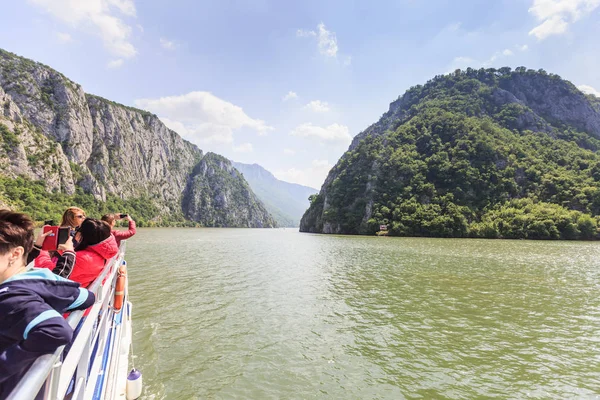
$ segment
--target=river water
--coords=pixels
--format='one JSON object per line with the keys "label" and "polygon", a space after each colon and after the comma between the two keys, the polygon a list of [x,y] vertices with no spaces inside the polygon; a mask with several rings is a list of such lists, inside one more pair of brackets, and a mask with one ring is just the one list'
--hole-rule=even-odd
{"label": "river water", "polygon": [[145,399],[363,399],[596,398],[600,390],[600,243],[361,237],[301,234],[294,230],[214,229],[142,229],[129,241],[127,254],[133,310],[135,366],[144,373]]}

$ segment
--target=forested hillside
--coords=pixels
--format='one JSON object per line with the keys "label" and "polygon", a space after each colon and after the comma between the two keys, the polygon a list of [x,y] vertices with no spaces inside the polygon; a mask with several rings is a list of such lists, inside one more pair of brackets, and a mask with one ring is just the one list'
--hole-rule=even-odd
{"label": "forested hillside", "polygon": [[412,88],[391,105],[389,111],[376,123],[357,136],[348,150],[331,171],[319,195],[315,196],[301,223],[301,231],[329,233],[374,234],[381,224],[387,224],[391,235],[414,236],[558,239],[590,239],[598,237],[598,218],[600,211],[600,99],[580,92],[573,84],[543,70],[535,71],[521,67],[514,71],[509,68],[457,71]]}

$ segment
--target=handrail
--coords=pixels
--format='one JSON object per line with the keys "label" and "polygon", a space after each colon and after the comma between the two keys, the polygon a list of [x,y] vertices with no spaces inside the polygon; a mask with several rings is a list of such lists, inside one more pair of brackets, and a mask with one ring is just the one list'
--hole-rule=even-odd
{"label": "handrail", "polygon": [[[6,400],[34,400],[44,385],[64,350],[65,346],[61,346],[52,354],[48,354],[38,357],[13,390],[9,395]],[[112,270],[113,276],[118,270],[118,266],[123,259],[125,251],[126,241],[123,241],[118,253],[107,264],[103,271],[88,289],[97,295],[100,291],[103,281]],[[78,326],[84,315],[85,310],[78,310],[71,313],[67,319],[67,323],[74,329]],[[104,301],[96,295],[96,303]],[[112,281],[107,281],[110,285]]]}

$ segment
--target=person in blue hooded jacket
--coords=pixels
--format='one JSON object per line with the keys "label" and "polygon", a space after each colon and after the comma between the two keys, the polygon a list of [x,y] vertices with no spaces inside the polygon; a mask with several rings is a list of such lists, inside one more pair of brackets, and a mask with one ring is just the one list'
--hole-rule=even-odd
{"label": "person in blue hooded jacket", "polygon": [[81,289],[79,284],[57,276],[47,269],[28,268],[26,264],[27,256],[33,247],[34,237],[34,223],[27,215],[6,210],[0,210],[0,400],[7,397],[30,366],[39,356],[52,353],[59,347],[71,343],[73,331],[61,314],[69,311],[89,308],[95,301],[95,295],[86,289]]}

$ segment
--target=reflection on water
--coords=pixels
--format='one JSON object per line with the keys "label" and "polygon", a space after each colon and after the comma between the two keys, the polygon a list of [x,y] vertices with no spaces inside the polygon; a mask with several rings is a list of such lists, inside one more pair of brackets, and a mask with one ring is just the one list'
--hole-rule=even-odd
{"label": "reflection on water", "polygon": [[418,239],[305,235],[291,230],[196,229],[142,229],[129,243],[128,252],[131,298],[134,305],[134,349],[137,367],[144,372],[145,398],[164,399],[280,399],[334,398],[339,399],[361,399],[521,397],[546,398],[590,397],[599,391],[600,331],[600,249],[596,243]]}

